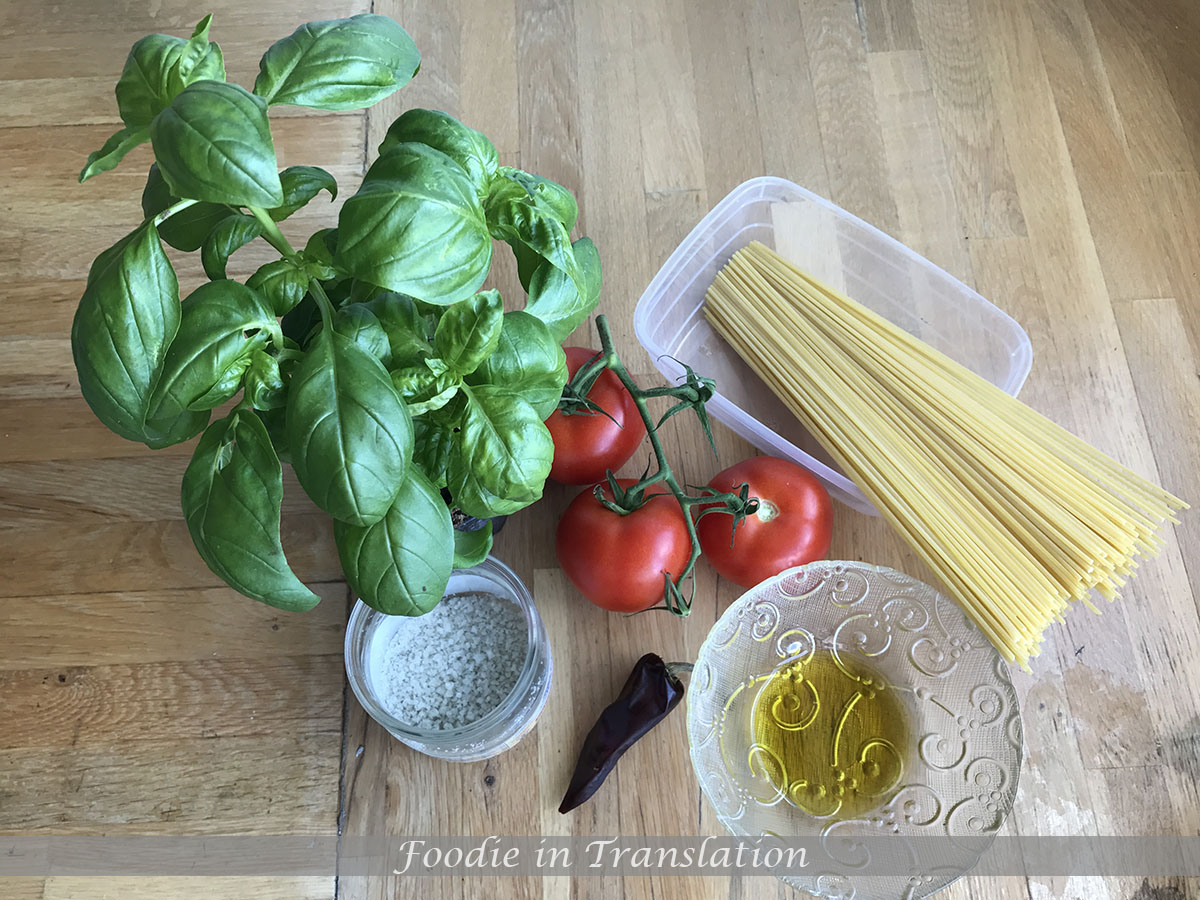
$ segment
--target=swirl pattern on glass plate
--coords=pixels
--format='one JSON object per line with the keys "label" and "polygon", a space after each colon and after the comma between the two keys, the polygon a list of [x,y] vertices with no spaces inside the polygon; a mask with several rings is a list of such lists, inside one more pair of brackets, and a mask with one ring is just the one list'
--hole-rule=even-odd
{"label": "swirl pattern on glass plate", "polygon": [[[724,612],[702,645],[687,702],[692,760],[703,790],[726,829],[737,835],[771,833],[782,837],[819,835],[835,843],[843,871],[820,870],[804,876],[782,876],[785,882],[829,900],[878,900],[905,897],[921,900],[970,868],[1004,821],[1015,795],[1022,753],[1022,729],[1016,697],[1004,661],[955,604],[933,588],[896,571],[854,562],[822,562],[788,571],[751,589]],[[912,751],[903,761],[900,779],[880,789],[879,806],[850,820],[827,814],[829,806],[804,812],[806,786],[794,776],[790,782],[778,752],[756,743],[750,733],[754,700],[773,671],[801,662],[819,650],[829,650],[846,675],[862,682],[865,693],[876,688],[863,665],[885,677],[912,719]],[[963,844],[952,868],[942,859],[917,860],[914,871],[894,878],[855,876],[852,835],[950,835]],[[848,777],[862,778],[866,762],[886,763],[886,749],[867,740],[841,764]],[[775,721],[800,729],[810,711],[799,698],[778,705]]]}

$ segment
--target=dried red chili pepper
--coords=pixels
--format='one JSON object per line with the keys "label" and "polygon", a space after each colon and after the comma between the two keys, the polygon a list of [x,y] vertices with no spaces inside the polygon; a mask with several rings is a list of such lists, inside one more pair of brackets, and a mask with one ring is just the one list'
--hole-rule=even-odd
{"label": "dried red chili pepper", "polygon": [[585,739],[572,779],[559,808],[559,813],[566,813],[588,800],[601,785],[624,752],[662,720],[678,705],[684,694],[684,686],[673,671],[684,667],[665,663],[657,654],[649,653],[639,659],[617,698],[603,711]]}

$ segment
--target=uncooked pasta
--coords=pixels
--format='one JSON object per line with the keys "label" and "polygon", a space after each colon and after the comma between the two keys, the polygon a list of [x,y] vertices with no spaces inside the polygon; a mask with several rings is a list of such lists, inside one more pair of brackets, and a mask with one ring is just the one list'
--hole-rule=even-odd
{"label": "uncooked pasta", "polygon": [[1156,555],[1163,543],[1155,532],[1187,504],[1113,460],[958,363],[844,295],[803,272],[758,242],[735,253],[708,291],[705,310],[709,322],[805,426],[938,577],[970,617],[1007,659],[1026,667],[1029,656],[1037,654],[1045,629],[1077,601],[1091,607],[1090,591],[1112,600],[1141,557]]}

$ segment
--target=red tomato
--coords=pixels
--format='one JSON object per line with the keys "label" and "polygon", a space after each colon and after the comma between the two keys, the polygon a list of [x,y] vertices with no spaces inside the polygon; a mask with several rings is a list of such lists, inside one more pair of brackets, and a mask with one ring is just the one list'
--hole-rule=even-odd
{"label": "red tomato", "polygon": [[[604,507],[594,496],[591,488],[584,491],[568,506],[559,523],[556,535],[556,554],[562,570],[586,598],[596,605],[612,611],[633,612],[645,610],[663,599],[665,571],[677,577],[688,560],[691,545],[683,513],[675,499],[656,484],[646,492],[653,495],[642,507],[624,517]],[[635,479],[619,479],[623,488],[635,484]],[[611,490],[606,485],[604,493],[611,498]]]}
{"label": "red tomato", "polygon": [[[594,484],[604,479],[607,468],[615,470],[627,461],[638,447],[647,431],[632,398],[613,371],[606,370],[599,376],[587,397],[614,418],[615,422],[602,414],[577,414],[566,417],[557,409],[545,422],[553,438],[555,450],[549,478],[564,484]],[[565,347],[569,371],[572,376],[596,355],[596,351],[577,347]]]}
{"label": "red tomato", "polygon": [[786,569],[824,558],[829,551],[832,526],[832,504],[826,489],[811,472],[787,460],[763,456],[745,460],[722,471],[709,482],[709,486],[723,492],[734,492],[744,483],[749,484],[749,496],[759,498],[759,511],[743,519],[733,534],[733,516],[717,513],[706,515],[696,525],[704,557],[722,577],[748,588]]}

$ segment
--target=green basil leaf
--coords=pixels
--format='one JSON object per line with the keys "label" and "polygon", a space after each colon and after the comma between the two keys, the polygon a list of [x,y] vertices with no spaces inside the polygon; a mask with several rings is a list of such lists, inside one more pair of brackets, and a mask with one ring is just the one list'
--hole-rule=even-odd
{"label": "green basil leaf", "polygon": [[370,525],[387,514],[409,467],[413,444],[412,421],[382,364],[349,338],[335,331],[321,330],[296,369],[289,386],[287,412],[288,442],[298,480],[315,503],[336,519],[356,525]]}
{"label": "green basil leaf", "polygon": [[203,80],[225,81],[223,57],[219,46],[208,42],[208,34],[212,15],[205,17],[196,27],[190,40],[163,34],[147,35],[136,42],[131,49],[116,88],[116,96],[122,120],[130,127],[149,126],[154,119],[189,84]]}
{"label": "green basil leaf", "polygon": [[409,142],[422,143],[442,152],[464,168],[480,190],[486,193],[487,187],[499,168],[498,154],[492,142],[480,132],[466,126],[446,113],[436,110],[414,108],[405,112],[392,123],[378,149],[378,154],[382,156],[398,145]]}
{"label": "green basil leaf", "polygon": [[150,139],[148,126],[125,127],[113,134],[100,149],[91,153],[78,178],[80,184],[94,176],[115,168],[129,151]]}
{"label": "green basil leaf", "polygon": [[285,337],[295,341],[301,348],[305,348],[322,324],[320,310],[312,296],[308,295],[281,319],[281,330]]}
{"label": "green basil leaf", "polygon": [[420,312],[412,297],[387,291],[362,304],[373,312],[387,335],[390,347],[391,367],[401,367],[414,365],[433,355],[432,338],[434,323]]}
{"label": "green basil leaf", "polygon": [[364,303],[352,303],[337,309],[333,322],[335,330],[349,338],[386,366],[390,363],[390,346],[388,337],[375,314]]}
{"label": "green basil leaf", "polygon": [[461,377],[473,372],[495,349],[500,338],[503,318],[503,302],[498,291],[491,289],[454,304],[445,310],[436,327],[433,344],[436,357],[444,361],[450,371]]}
{"label": "green basil leaf", "polygon": [[196,447],[182,480],[182,509],[196,549],[212,571],[238,592],[278,608],[295,611],[312,609],[321,600],[294,575],[286,559],[280,537],[282,469],[264,424],[252,413],[236,411],[208,426]]}
{"label": "green basil leaf", "polygon": [[332,202],[337,197],[337,182],[333,175],[321,168],[310,166],[291,166],[279,173],[284,199],[282,204],[267,211],[274,221],[284,220],[311,201],[323,189],[330,193]]}
{"label": "green basil leaf", "polygon": [[285,316],[303,300],[309,285],[309,275],[288,259],[279,259],[268,263],[261,267],[246,281],[246,285],[257,292],[266,299],[271,306],[276,316]]}
{"label": "green basil leaf", "polygon": [[551,435],[531,405],[491,384],[463,389],[468,399],[448,464],[448,487],[457,506],[469,515],[481,518],[510,514],[538,500],[551,467],[554,447]]}
{"label": "green basil leaf", "polygon": [[274,314],[254,291],[234,281],[220,280],[204,284],[183,299],[178,333],[170,345],[151,399],[147,421],[148,443],[159,448],[194,437],[207,423],[210,411],[236,393],[250,356],[273,339],[277,345],[282,341]]}
{"label": "green basil leaf", "polygon": [[[175,213],[158,226],[160,238],[174,248],[188,252],[192,252],[200,248],[208,234],[234,211],[230,206],[223,204],[200,202]],[[148,218],[156,215],[182,199],[172,194],[157,165],[152,163],[141,199],[143,215]]]}
{"label": "green basil leaf", "polygon": [[291,463],[290,449],[287,442],[286,425],[286,410],[282,406],[266,410],[255,410],[256,414],[266,429],[275,452],[281,462]]}
{"label": "green basil leaf", "polygon": [[264,101],[234,84],[215,81],[198,81],[183,89],[151,123],[151,139],[160,171],[172,192],[180,197],[241,206],[277,207],[284,199]]}
{"label": "green basil leaf", "polygon": [[244,396],[254,409],[260,410],[279,409],[286,406],[287,384],[278,358],[262,350],[255,350],[250,354],[244,378]]}
{"label": "green basil leaf", "polygon": [[544,321],[556,342],[563,343],[574,329],[586,319],[599,301],[602,279],[600,257],[592,241],[584,236],[574,243],[573,250],[583,285],[582,294],[576,283],[569,278],[564,271],[548,261],[542,263],[534,274],[529,286],[529,299],[524,311]]}
{"label": "green basil leaf", "polygon": [[429,612],[443,597],[452,569],[454,541],[450,512],[435,485],[414,466],[402,485],[394,503],[380,521],[365,527],[335,521],[334,533],[342,566],[351,589],[368,605],[386,614],[414,616]]}
{"label": "green basil leaf", "polygon": [[414,419],[414,440],[413,463],[420,468],[439,489],[446,486],[448,461],[454,440],[453,427],[440,419],[436,411],[428,414]]}
{"label": "green basil leaf", "polygon": [[453,569],[462,569],[471,568],[480,564],[486,559],[491,550],[493,543],[493,523],[489,520],[483,528],[475,531],[468,531],[454,530],[454,546]]}
{"label": "green basil leaf", "polygon": [[568,370],[564,351],[545,323],[524,311],[511,311],[503,315],[503,326],[496,349],[466,380],[471,385],[491,384],[519,396],[533,407],[541,419],[545,420],[557,406],[568,377]]}
{"label": "green basil leaf", "polygon": [[476,189],[468,173],[445,154],[417,142],[398,145],[371,166],[358,192],[346,201],[339,216],[336,263],[353,277],[442,306],[467,298],[480,287],[491,265],[492,243]]}
{"label": "green basil leaf", "polygon": [[159,242],[155,226],[150,221],[96,258],[90,270],[86,287],[74,317],[71,334],[73,356],[83,396],[99,420],[118,435],[139,442],[146,439],[145,420],[154,385],[181,320],[177,278]]}
{"label": "green basil leaf", "polygon": [[560,184],[548,178],[510,167],[499,167],[497,177],[509,180],[524,189],[527,197],[531,199],[538,205],[549,209],[569,232],[577,223],[579,211],[576,199],[572,193]]}
{"label": "green basil leaf", "polygon": [[[574,256],[567,227],[559,219],[555,210],[538,195],[531,196],[521,187],[510,181],[504,186],[502,178],[498,187],[494,185],[485,205],[486,216],[491,235],[510,244],[521,260],[525,249],[531,250],[567,274],[581,294],[586,292],[584,277]],[[524,257],[528,266],[528,253]]]}
{"label": "green basil leaf", "polygon": [[391,374],[393,384],[414,419],[428,412],[442,409],[454,398],[461,384],[460,380],[449,372],[436,372],[427,367],[418,365],[395,370]]}
{"label": "green basil leaf", "polygon": [[253,91],[272,105],[287,104],[330,110],[360,109],[370,106],[407,84],[420,68],[420,54],[408,33],[391,18],[373,14],[360,14],[348,18],[307,23],[269,48],[262,58]]}
{"label": "green basil leaf", "polygon": [[226,279],[227,262],[232,254],[262,234],[262,225],[253,217],[238,212],[227,217],[212,230],[203,243],[201,253],[202,265],[207,276],[212,280]]}

